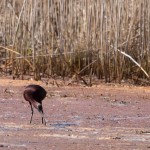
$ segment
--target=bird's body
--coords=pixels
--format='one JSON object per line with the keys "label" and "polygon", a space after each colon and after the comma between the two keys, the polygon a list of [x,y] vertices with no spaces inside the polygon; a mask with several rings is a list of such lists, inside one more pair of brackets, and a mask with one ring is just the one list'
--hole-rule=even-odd
{"label": "bird's body", "polygon": [[41,113],[42,117],[42,123],[45,123],[43,122],[44,120],[46,125],[46,122],[44,118],[43,108],[42,105],[42,101],[46,96],[47,93],[45,89],[42,87],[38,85],[32,84],[33,85],[28,85],[25,89],[23,95],[26,101],[28,101],[31,107],[32,114],[31,116],[30,123],[32,122],[33,110],[32,106],[33,106]]}

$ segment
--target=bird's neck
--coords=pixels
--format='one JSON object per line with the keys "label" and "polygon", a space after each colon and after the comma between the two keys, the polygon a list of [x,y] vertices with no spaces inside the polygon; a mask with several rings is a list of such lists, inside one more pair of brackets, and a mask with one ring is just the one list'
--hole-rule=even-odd
{"label": "bird's neck", "polygon": [[34,100],[31,101],[33,102],[31,102],[33,106],[37,109],[39,108],[39,105],[42,105],[40,103]]}

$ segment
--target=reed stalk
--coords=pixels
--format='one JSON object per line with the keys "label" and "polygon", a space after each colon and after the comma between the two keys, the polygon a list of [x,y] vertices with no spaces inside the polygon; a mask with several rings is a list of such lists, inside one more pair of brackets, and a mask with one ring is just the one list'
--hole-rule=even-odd
{"label": "reed stalk", "polygon": [[100,0],[43,0],[45,1],[37,0],[18,0],[8,1],[2,0],[0,3],[0,68],[2,71],[2,75],[12,74],[12,75],[22,79],[27,75],[33,76],[37,80],[46,77],[60,76],[64,78],[67,77],[79,76],[83,78],[87,76],[90,81],[90,85],[92,85],[92,78],[96,77],[99,79],[103,79],[107,82],[112,82],[113,81],[121,83],[122,79],[131,79],[136,76],[138,78],[145,78],[149,79],[150,67],[150,4],[150,0],[106,0],[108,1]]}

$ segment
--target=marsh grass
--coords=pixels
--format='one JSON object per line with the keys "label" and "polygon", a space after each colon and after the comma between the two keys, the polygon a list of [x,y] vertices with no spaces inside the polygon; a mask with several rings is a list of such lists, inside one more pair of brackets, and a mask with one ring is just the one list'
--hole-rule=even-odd
{"label": "marsh grass", "polygon": [[1,73],[6,75],[11,74],[15,77],[24,79],[24,75],[32,75],[37,80],[41,79],[41,77],[50,77],[55,76],[70,77],[77,76],[82,80],[84,76],[88,76],[90,82],[92,82],[92,76],[96,77],[99,79],[103,79],[107,82],[115,81],[120,83],[122,79],[131,79],[136,76],[138,78],[149,78],[150,58],[149,60],[150,52],[150,0],[105,0],[107,1],[99,0],[43,0],[15,0],[11,1],[1,0],[0,3],[0,53]]}

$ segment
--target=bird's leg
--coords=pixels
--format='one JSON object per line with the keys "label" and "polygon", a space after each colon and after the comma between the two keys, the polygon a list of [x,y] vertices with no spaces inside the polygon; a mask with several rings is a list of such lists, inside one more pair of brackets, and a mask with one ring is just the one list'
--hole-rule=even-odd
{"label": "bird's leg", "polygon": [[33,114],[33,108],[31,102],[29,102],[29,103],[31,107],[31,114],[32,112],[30,122],[31,125]]}

